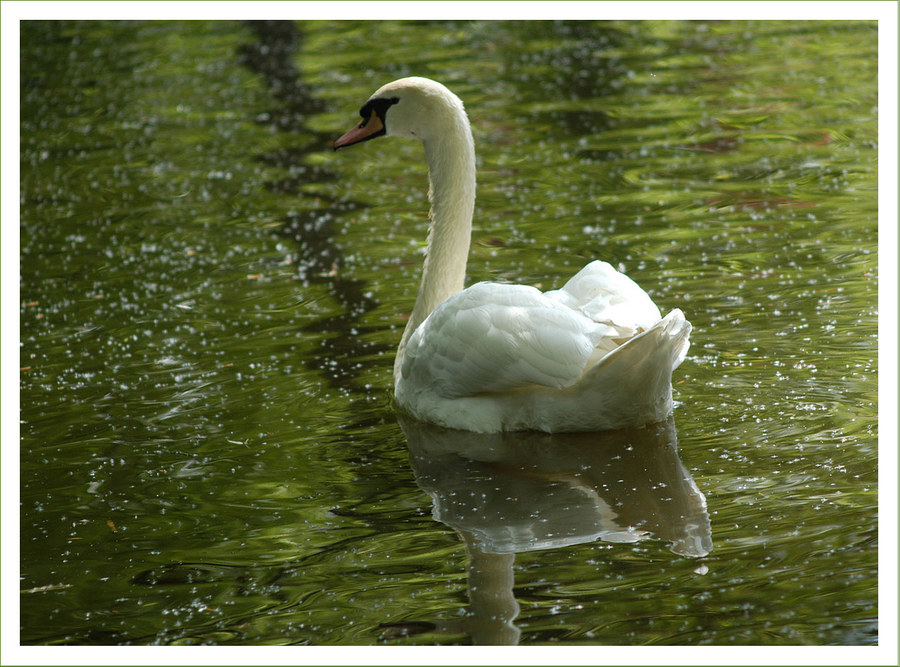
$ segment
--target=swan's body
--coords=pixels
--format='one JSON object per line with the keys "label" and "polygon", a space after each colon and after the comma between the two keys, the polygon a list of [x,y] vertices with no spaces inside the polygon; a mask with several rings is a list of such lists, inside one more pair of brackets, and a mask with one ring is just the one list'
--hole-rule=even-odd
{"label": "swan's body", "polygon": [[431,224],[422,278],[416,302],[398,348],[393,372],[396,405],[418,419],[448,427],[481,432],[532,430],[551,432],[602,430],[642,425],[665,419],[672,411],[671,374],[687,353],[691,326],[677,308],[660,320],[660,312],[647,294],[626,276],[599,260],[589,263],[561,289],[543,293],[533,287],[482,282],[463,290],[475,197],[475,153],[470,127],[461,101],[442,84],[414,76],[382,86],[361,109],[362,123],[335,142],[335,150],[379,136],[416,137],[424,142],[430,180]]}

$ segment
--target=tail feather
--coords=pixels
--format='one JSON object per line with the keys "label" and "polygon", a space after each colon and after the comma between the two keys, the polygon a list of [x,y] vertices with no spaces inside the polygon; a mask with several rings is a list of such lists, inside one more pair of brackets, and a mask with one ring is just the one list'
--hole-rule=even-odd
{"label": "tail feather", "polygon": [[684,359],[690,346],[689,337],[692,328],[680,310],[675,309],[649,329],[636,336],[606,356],[586,374],[582,384],[593,387],[596,392],[595,396],[603,411],[612,414],[628,415],[634,423],[664,420],[672,410],[671,383],[672,372]]}
{"label": "tail feather", "polygon": [[596,365],[595,370],[605,365],[621,364],[623,360],[616,357],[627,357],[632,364],[643,366],[651,362],[655,365],[666,368],[670,373],[682,363],[690,346],[689,338],[692,328],[680,309],[674,309],[649,329],[632,338],[606,356]]}

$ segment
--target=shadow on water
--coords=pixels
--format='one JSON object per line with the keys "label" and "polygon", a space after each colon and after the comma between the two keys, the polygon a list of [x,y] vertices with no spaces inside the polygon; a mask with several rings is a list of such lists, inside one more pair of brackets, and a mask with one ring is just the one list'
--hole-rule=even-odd
{"label": "shadow on water", "polygon": [[332,134],[315,131],[306,126],[307,118],[324,110],[325,106],[303,80],[297,57],[303,47],[303,34],[294,21],[248,21],[258,38],[257,42],[243,45],[240,50],[243,64],[262,75],[280,105],[258,116],[257,121],[297,136],[312,138],[304,145],[260,154],[256,157],[262,163],[285,170],[289,177],[265,184],[272,192],[288,197],[304,197],[317,205],[289,213],[279,233],[296,243],[298,251],[296,261],[299,277],[306,285],[323,284],[342,308],[342,312],[308,324],[301,329],[304,333],[331,334],[322,342],[327,348],[303,361],[312,370],[321,371],[330,387],[359,394],[365,391],[356,385],[357,366],[349,361],[374,352],[372,342],[365,342],[365,327],[360,324],[361,317],[375,307],[375,302],[367,295],[365,282],[343,277],[346,259],[342,250],[335,241],[335,222],[348,212],[364,207],[362,203],[342,197],[336,199],[320,190],[311,198],[309,194],[310,185],[335,181],[338,175],[324,166],[309,164],[307,156],[331,149]]}
{"label": "shadow on water", "polygon": [[[240,50],[242,63],[262,75],[272,93],[282,104],[272,109],[265,120],[283,131],[296,131],[311,132],[305,125],[306,116],[323,111],[326,106],[314,97],[312,89],[302,81],[296,58],[303,45],[303,35],[293,21],[261,20],[246,23],[257,35],[259,42],[243,45]],[[317,139],[322,139],[322,135],[317,135]]]}
{"label": "shadow on water", "polygon": [[651,538],[666,541],[673,553],[694,558],[706,556],[713,548],[710,520],[704,496],[679,458],[674,419],[668,421],[642,428],[596,433],[562,434],[521,433],[484,435],[444,429],[401,417],[401,425],[407,437],[411,463],[418,485],[433,499],[432,517],[456,530],[467,546],[469,607],[463,620],[438,623],[406,623],[383,626],[383,636],[388,639],[428,632],[469,635],[475,644],[517,644],[522,631],[513,623],[520,610],[514,592],[514,554],[591,542],[632,543]]}

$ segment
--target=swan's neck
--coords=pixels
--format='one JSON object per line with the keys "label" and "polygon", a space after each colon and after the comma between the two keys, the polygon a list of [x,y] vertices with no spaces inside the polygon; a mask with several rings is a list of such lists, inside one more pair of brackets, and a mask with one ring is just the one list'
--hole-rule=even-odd
{"label": "swan's neck", "polygon": [[435,308],[448,298],[463,289],[470,243],[475,195],[475,153],[470,127],[464,111],[460,107],[448,129],[437,137],[425,141],[425,150],[430,182],[429,196],[431,203],[430,224],[422,277],[416,301],[402,338],[395,363],[395,379],[399,376],[399,370],[406,344],[410,336]]}

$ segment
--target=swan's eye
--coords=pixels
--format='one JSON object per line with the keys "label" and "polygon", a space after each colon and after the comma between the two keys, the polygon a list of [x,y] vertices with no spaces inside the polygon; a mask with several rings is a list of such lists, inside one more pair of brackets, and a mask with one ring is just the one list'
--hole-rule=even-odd
{"label": "swan's eye", "polygon": [[360,109],[360,116],[364,119],[359,127],[364,127],[371,119],[375,115],[384,123],[387,110],[390,106],[399,102],[399,98],[394,97],[392,98],[378,98],[370,100]]}
{"label": "swan's eye", "polygon": [[363,118],[362,122],[357,126],[360,128],[364,128],[369,122],[372,118],[376,117],[376,111],[372,110],[366,115],[363,114],[363,110],[361,110],[360,114]]}

